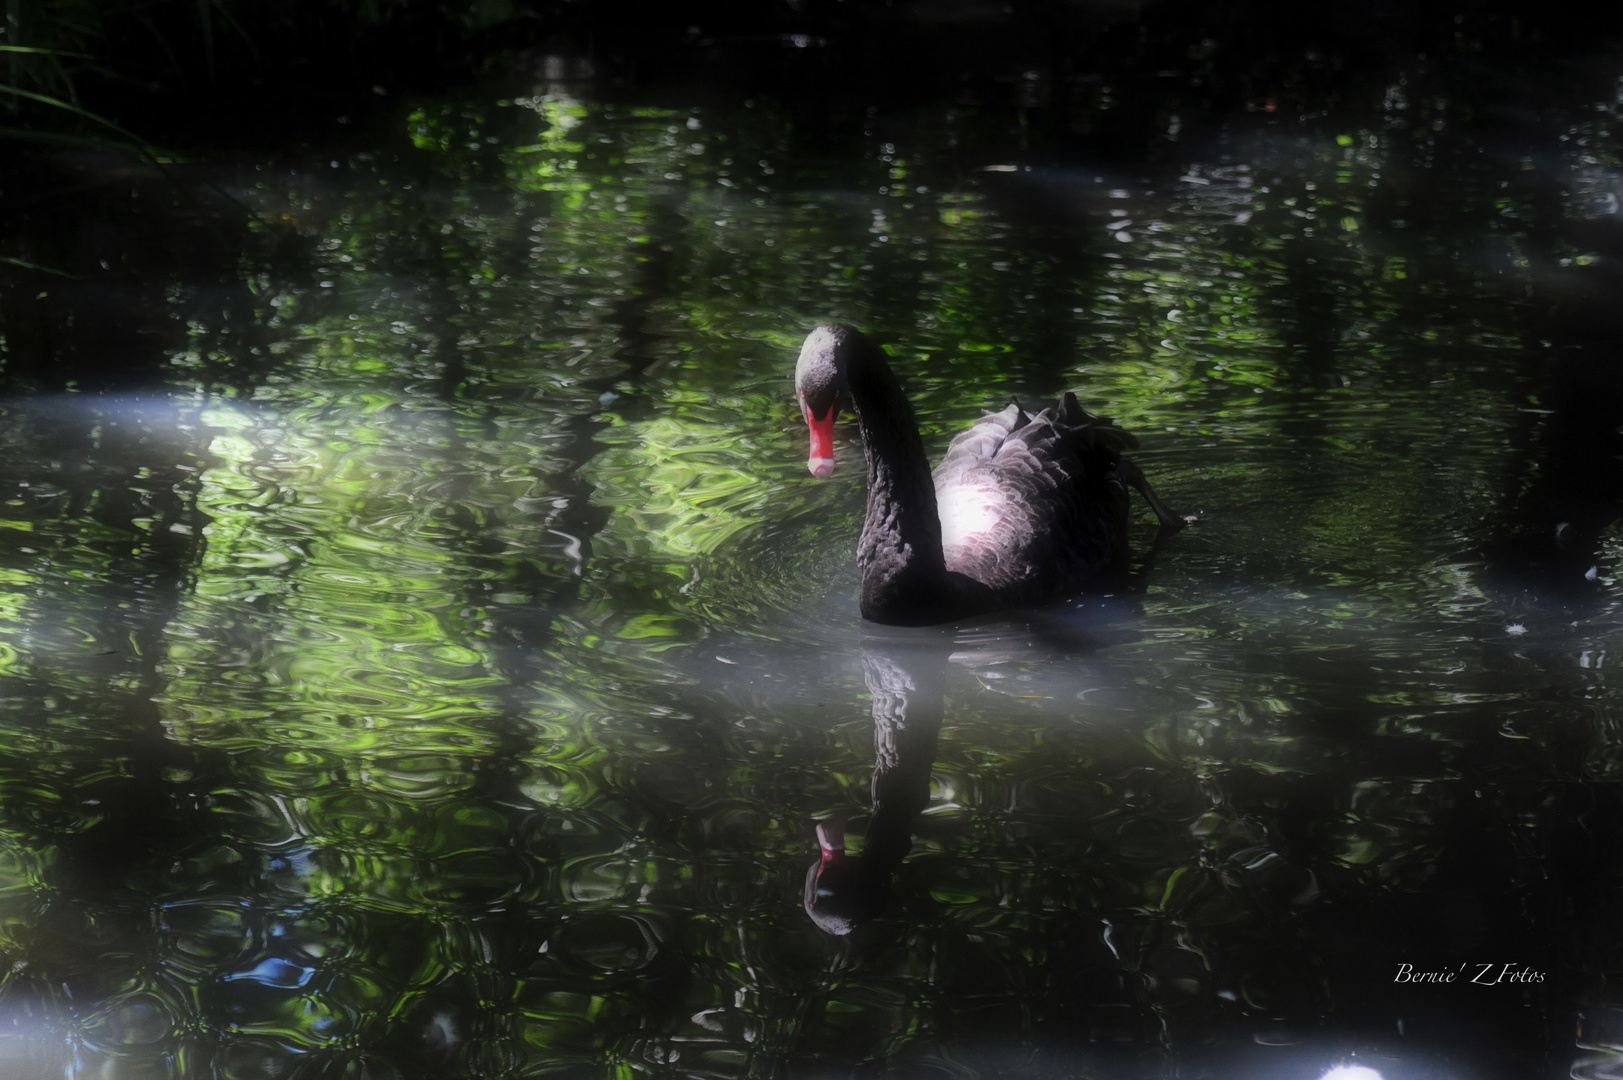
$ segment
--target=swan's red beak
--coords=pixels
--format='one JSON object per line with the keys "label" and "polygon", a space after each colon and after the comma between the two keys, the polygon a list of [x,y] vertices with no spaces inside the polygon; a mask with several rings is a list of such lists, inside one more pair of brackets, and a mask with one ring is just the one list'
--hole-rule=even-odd
{"label": "swan's red beak", "polygon": [[837,409],[831,405],[826,416],[821,419],[816,418],[808,408],[803,408],[810,433],[810,447],[808,459],[808,468],[818,479],[825,479],[832,475],[834,468],[833,445],[833,427]]}

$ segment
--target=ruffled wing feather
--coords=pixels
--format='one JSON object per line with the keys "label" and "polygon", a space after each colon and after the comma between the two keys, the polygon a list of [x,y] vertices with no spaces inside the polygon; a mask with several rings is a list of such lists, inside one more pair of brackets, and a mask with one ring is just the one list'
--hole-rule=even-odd
{"label": "ruffled wing feather", "polygon": [[1113,560],[1124,540],[1127,499],[1125,489],[1113,474],[1123,451],[1137,445],[1130,434],[1082,408],[1071,393],[1058,406],[1029,417],[1016,404],[984,417],[954,439],[939,466],[933,471],[947,568],[979,581],[1013,602],[1045,600],[1072,590]]}

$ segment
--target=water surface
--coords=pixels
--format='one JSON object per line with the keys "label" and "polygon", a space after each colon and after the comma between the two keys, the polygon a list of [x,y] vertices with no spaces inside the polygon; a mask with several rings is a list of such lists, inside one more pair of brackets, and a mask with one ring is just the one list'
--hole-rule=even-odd
{"label": "water surface", "polygon": [[[15,332],[0,415],[0,951],[0,1061],[25,1076],[1292,1076],[1358,1063],[1394,1078],[1614,1074],[1623,1059],[1616,906],[1623,750],[1606,660],[1619,647],[1617,391],[1606,273],[1619,196],[1616,73],[1577,79],[1561,105],[1511,117],[1421,65],[1307,119],[1257,110],[1133,167],[989,147],[958,107],[875,121],[854,154],[819,154],[770,103],[628,103],[563,85],[417,107],[382,144],[334,156],[203,161],[194,171],[249,210],[239,275],[224,285],[147,253],[165,272],[62,285],[140,299],[149,350],[139,388],[23,370]],[[982,411],[1072,390],[1140,436],[1139,464],[1192,527],[1164,537],[1139,505],[1132,565],[1066,604],[898,638],[860,623],[853,551],[862,512],[860,444],[845,424],[833,482],[810,478],[790,374],[800,336],[831,316],[862,325],[888,346],[934,453]],[[800,907],[817,820],[847,822],[857,849],[895,757],[926,783],[883,913],[844,939],[823,934]],[[905,671],[931,740],[876,742],[874,670]],[[104,186],[163,184],[114,172]]]}

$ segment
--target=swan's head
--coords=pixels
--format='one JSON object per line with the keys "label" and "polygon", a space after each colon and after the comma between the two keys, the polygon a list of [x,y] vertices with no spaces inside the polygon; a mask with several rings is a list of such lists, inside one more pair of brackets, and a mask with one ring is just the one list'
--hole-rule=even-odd
{"label": "swan's head", "polygon": [[848,860],[845,851],[844,825],[835,819],[817,824],[820,859],[808,869],[804,894],[804,909],[820,928],[829,934],[844,936],[872,918],[883,906],[883,897],[876,905],[870,883],[863,874],[860,860]]}
{"label": "swan's head", "polygon": [[833,425],[839,411],[849,400],[847,369],[850,354],[867,341],[854,328],[840,323],[818,326],[805,339],[796,367],[796,393],[810,432],[809,469],[819,479],[827,478],[833,471]]}

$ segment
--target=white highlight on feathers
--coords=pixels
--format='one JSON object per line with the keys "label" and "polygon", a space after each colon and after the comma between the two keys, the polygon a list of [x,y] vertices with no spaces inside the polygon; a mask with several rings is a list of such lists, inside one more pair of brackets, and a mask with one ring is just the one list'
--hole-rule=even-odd
{"label": "white highlight on feathers", "polygon": [[938,511],[940,518],[943,548],[951,548],[966,545],[975,538],[991,531],[1004,516],[1007,496],[993,485],[982,486],[953,488],[949,496],[940,502]]}

